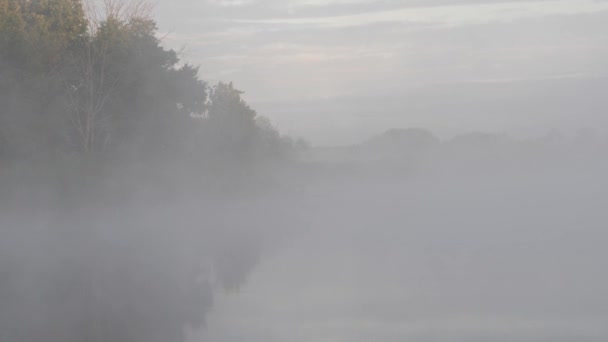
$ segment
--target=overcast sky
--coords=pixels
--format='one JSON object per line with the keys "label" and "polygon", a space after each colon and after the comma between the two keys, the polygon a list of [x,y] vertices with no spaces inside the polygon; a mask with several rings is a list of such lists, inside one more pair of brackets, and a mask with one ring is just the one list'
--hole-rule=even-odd
{"label": "overcast sky", "polygon": [[[317,144],[343,144],[362,140],[391,127],[424,126],[445,137],[469,130],[506,131],[513,134],[538,134],[553,129],[593,127],[605,123],[606,102],[602,93],[595,97],[588,94],[598,86],[606,86],[608,51],[608,0],[547,0],[543,1],[457,0],[158,0],[156,10],[160,30],[167,45],[177,48],[184,47],[184,59],[201,66],[201,77],[211,81],[234,81],[237,87],[245,91],[247,100],[263,115],[269,116],[283,132],[305,137]],[[570,110],[586,106],[584,112],[574,113]]]}

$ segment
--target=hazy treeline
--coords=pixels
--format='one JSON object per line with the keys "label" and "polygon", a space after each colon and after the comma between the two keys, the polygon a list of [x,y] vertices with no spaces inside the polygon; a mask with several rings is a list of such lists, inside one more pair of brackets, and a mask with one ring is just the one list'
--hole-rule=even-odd
{"label": "hazy treeline", "polygon": [[45,159],[65,156],[97,154],[96,158],[123,156],[136,149],[138,157],[154,155],[160,159],[179,153],[202,154],[207,150],[222,150],[234,158],[249,159],[281,154],[282,141],[274,129],[241,99],[239,91],[230,84],[220,83],[210,87],[198,77],[198,68],[181,62],[176,51],[164,49],[156,35],[156,25],[141,2],[107,1],[104,10],[92,8],[85,10],[81,1],[22,1],[4,0],[0,5],[0,68],[2,96],[2,154],[4,162],[29,158]]}
{"label": "hazy treeline", "polygon": [[591,129],[584,129],[570,136],[552,130],[543,136],[517,139],[503,133],[474,132],[461,134],[449,139],[441,139],[428,130],[420,128],[407,129],[391,129],[358,144],[335,147],[322,147],[310,149],[304,152],[301,158],[314,170],[331,173],[332,167],[337,175],[357,175],[366,174],[376,177],[402,178],[416,176],[434,177],[477,176],[491,175],[508,177],[523,173],[541,175],[557,172],[578,170],[586,173],[606,165],[602,153],[608,146],[608,138]]}
{"label": "hazy treeline", "polygon": [[200,325],[211,305],[214,290],[237,288],[257,258],[265,227],[280,225],[264,214],[264,204],[234,198],[236,193],[254,193],[265,186],[269,177],[266,166],[283,162],[294,152],[295,143],[283,136],[241,98],[241,92],[228,83],[209,85],[199,77],[198,68],[181,61],[178,52],[163,48],[147,5],[141,1],[121,1],[87,2],[79,0],[0,0],[0,341],[180,341],[185,327]]}

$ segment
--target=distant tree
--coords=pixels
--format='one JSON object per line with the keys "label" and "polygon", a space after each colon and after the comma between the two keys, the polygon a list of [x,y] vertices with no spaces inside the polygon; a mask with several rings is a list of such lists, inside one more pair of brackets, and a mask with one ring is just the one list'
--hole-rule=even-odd
{"label": "distant tree", "polygon": [[289,157],[294,149],[294,142],[289,138],[280,134],[267,118],[257,115],[256,111],[252,109],[242,97],[243,92],[234,88],[233,84],[221,82],[211,88],[206,118],[206,124],[210,134],[207,136],[212,140],[211,143],[220,151],[224,151],[225,155],[233,157],[241,161],[260,161],[274,159],[283,159]]}
{"label": "distant tree", "polygon": [[241,159],[251,157],[253,150],[253,142],[255,135],[255,120],[257,113],[240,96],[244,93],[234,88],[232,83],[227,83],[221,82],[211,88],[207,113],[207,124],[209,128],[210,137],[218,149],[227,155],[236,155],[234,156]]}
{"label": "distant tree", "polygon": [[437,146],[440,140],[427,130],[418,128],[410,128],[408,129],[391,129],[378,136],[374,137],[364,144],[371,146],[376,146],[379,148],[386,148],[414,150],[423,149]]}
{"label": "distant tree", "polygon": [[256,142],[257,154],[259,158],[279,158],[284,156],[290,152],[288,148],[292,148],[293,142],[287,138],[280,135],[280,134],[273,126],[269,119],[265,117],[258,116],[255,121],[256,127],[258,132]]}

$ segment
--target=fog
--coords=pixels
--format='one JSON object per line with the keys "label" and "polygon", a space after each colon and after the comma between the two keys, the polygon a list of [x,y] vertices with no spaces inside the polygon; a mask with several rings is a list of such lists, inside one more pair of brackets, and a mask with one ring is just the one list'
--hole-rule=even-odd
{"label": "fog", "polygon": [[0,0],[0,342],[38,342],[429,341],[535,342],[540,341],[604,341],[608,339],[607,223],[608,179],[605,84],[604,44],[606,5],[601,1],[431,1],[247,1],[159,2],[155,8],[144,1]]}
{"label": "fog", "polygon": [[606,277],[603,273],[606,240],[604,203],[608,184],[602,175],[606,164],[598,159],[579,158],[582,150],[576,150],[577,158],[561,149],[553,160],[522,160],[534,145],[530,143],[517,152],[497,153],[503,160],[499,162],[492,157],[471,158],[470,152],[449,150],[449,157],[458,159],[431,168],[432,162],[419,162],[416,171],[393,160],[390,167],[378,167],[378,157],[372,164],[342,167],[329,179],[313,181],[299,196],[307,213],[306,228],[261,262],[241,293],[221,298],[219,307],[210,315],[209,328],[192,340],[315,341],[419,340],[424,341],[600,341],[606,338]]}

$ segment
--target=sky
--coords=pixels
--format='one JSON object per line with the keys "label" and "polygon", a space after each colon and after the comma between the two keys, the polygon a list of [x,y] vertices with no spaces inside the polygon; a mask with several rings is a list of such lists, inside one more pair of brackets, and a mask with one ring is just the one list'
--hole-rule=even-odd
{"label": "sky", "polygon": [[201,76],[211,82],[233,81],[260,115],[268,116],[283,133],[306,138],[316,145],[337,145],[358,142],[390,128],[425,127],[444,137],[472,130],[503,131],[516,135],[539,135],[551,130],[588,128],[606,124],[603,113],[607,107],[602,95],[591,96],[597,86],[606,86],[608,47],[608,1],[600,0],[491,0],[171,0],[157,0],[156,12],[160,33],[168,46],[183,50],[183,59],[200,66]]}

